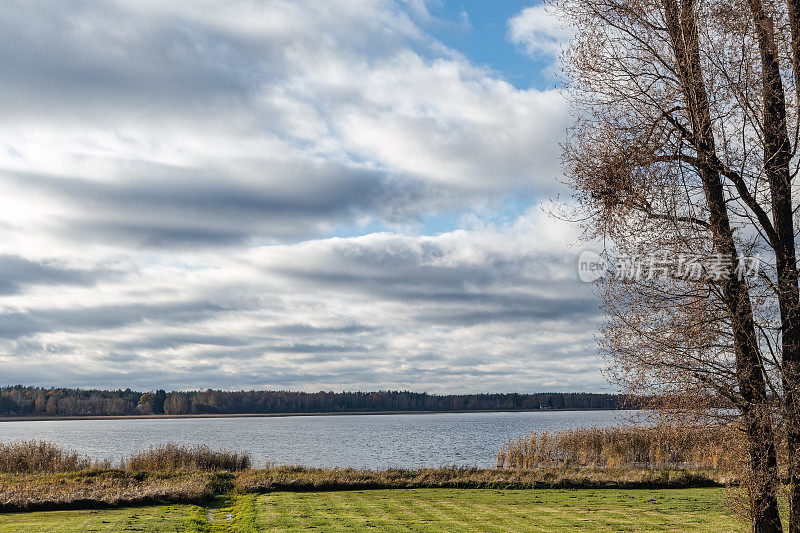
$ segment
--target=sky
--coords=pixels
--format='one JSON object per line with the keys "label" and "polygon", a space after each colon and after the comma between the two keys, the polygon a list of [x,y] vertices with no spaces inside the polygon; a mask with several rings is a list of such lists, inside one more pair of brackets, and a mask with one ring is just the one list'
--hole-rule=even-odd
{"label": "sky", "polygon": [[571,116],[555,58],[570,32],[540,5],[530,1],[402,0],[227,0],[56,0],[36,2],[7,0],[0,23],[0,317],[0,384],[113,388],[351,390],[401,389],[437,393],[607,390],[596,349],[597,299],[577,277],[578,230],[547,214],[552,201],[570,197],[560,178],[559,145]]}

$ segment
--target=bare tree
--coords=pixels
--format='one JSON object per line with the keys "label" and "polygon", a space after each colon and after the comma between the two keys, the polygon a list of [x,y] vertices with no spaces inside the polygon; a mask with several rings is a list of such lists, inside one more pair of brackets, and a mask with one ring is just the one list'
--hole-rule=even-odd
{"label": "bare tree", "polygon": [[[580,218],[590,235],[606,237],[614,254],[661,252],[674,258],[689,254],[720,258],[726,269],[721,276],[689,280],[678,275],[607,281],[604,293],[608,314],[602,347],[612,360],[615,377],[635,390],[663,393],[694,408],[714,405],[714,398],[723,397],[736,407],[747,442],[754,531],[781,531],[777,507],[778,473],[774,426],[778,405],[786,434],[790,500],[790,531],[800,533],[800,294],[796,264],[793,178],[797,174],[798,102],[800,91],[800,0],[695,1],[691,0],[555,0],[553,4],[578,30],[565,56],[571,94],[580,112],[565,149],[566,174],[576,193]],[[742,255],[764,253],[766,262],[759,278],[742,278]]]}

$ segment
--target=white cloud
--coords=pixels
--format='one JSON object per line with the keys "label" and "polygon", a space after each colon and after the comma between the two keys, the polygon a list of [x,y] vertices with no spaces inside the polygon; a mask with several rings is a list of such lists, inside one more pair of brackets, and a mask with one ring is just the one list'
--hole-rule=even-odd
{"label": "white cloud", "polygon": [[[220,9],[207,2],[135,2],[34,4],[16,1],[0,24],[0,42],[13,60],[0,65],[0,109],[4,116],[0,137],[0,170],[41,177],[38,187],[17,196],[0,217],[15,225],[20,211],[40,225],[110,226],[108,231],[94,231],[92,239],[116,234],[134,236],[139,245],[180,240],[182,234],[192,243],[207,232],[210,240],[254,236],[270,238],[307,237],[364,219],[393,224],[446,210],[469,209],[476,200],[500,200],[510,189],[531,196],[552,192],[558,172],[557,142],[567,113],[565,101],[554,91],[519,90],[424,36],[400,7],[386,1],[344,2],[257,2],[237,0]],[[244,196],[285,199],[287,210],[278,218],[253,213],[250,227],[233,217],[238,232],[224,229],[232,205],[195,198],[194,186],[206,191],[234,189]],[[129,199],[131,184],[146,183],[151,190],[170,191],[186,201],[172,211],[142,195]],[[327,193],[332,189],[353,191],[324,205],[301,205],[312,188]],[[96,196],[98,186],[114,213],[89,212],[82,198]],[[155,209],[148,226],[127,227],[130,220]],[[36,35],[53,35],[54,42],[42,43]],[[152,235],[163,227],[169,240]],[[55,209],[36,208],[52,202],[57,197]],[[63,194],[66,182],[75,194]],[[80,227],[69,234],[82,236]]]}
{"label": "white cloud", "polygon": [[539,5],[527,8],[508,21],[508,37],[511,42],[520,46],[530,55],[535,57],[548,56],[553,57],[558,55],[565,44],[573,36],[573,30],[546,5]]}
{"label": "white cloud", "polygon": [[[40,380],[50,380],[49,369],[60,368],[61,379],[70,383],[101,385],[110,378],[143,387],[159,386],[158,379],[183,387],[203,387],[211,379],[220,386],[370,389],[377,386],[436,391],[503,390],[536,390],[546,382],[560,390],[600,386],[591,328],[595,307],[587,287],[577,281],[575,255],[563,248],[571,228],[553,229],[553,222],[534,209],[508,226],[486,225],[434,236],[407,236],[385,233],[244,249],[226,257],[184,252],[156,261],[139,261],[120,277],[97,276],[93,284],[65,284],[58,290],[35,284],[22,293],[5,297],[0,360],[9,375],[19,380],[41,371]],[[561,363],[582,368],[565,374],[552,370]]]}
{"label": "white cloud", "polygon": [[[575,259],[564,249],[565,228],[532,211],[508,225],[478,224],[435,236],[383,232],[351,238],[327,238],[339,228],[373,223],[397,228],[443,212],[475,212],[515,194],[524,202],[556,190],[558,142],[568,109],[556,91],[520,90],[427,36],[414,22],[430,16],[424,2],[377,0],[326,2],[187,1],[123,0],[108,2],[9,2],[0,21],[0,113],[0,361],[8,381],[46,384],[155,387],[405,388],[436,391],[514,390],[598,388],[589,321],[595,306],[571,269]],[[587,367],[567,375],[554,370],[564,360]]]}

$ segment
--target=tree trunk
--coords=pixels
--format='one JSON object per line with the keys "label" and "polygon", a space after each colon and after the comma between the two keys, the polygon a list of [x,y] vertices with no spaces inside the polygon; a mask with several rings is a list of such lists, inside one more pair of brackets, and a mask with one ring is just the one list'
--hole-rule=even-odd
{"label": "tree trunk", "polygon": [[[781,320],[782,364],[784,395],[783,414],[787,432],[790,513],[789,526],[790,533],[800,533],[800,306],[800,294],[794,238],[793,210],[789,166],[791,158],[791,148],[788,133],[786,113],[786,97],[781,76],[778,52],[775,40],[773,19],[766,12],[761,0],[750,0],[761,56],[764,116],[763,120],[765,172],[769,181],[774,230],[771,244],[775,254],[777,277],[777,288]],[[800,51],[797,40],[800,35],[797,0],[788,0],[788,8],[792,40],[792,54],[795,80],[800,79]]]}
{"label": "tree trunk", "polygon": [[[772,533],[782,531],[776,495],[777,491],[777,480],[773,473],[777,470],[777,459],[772,437],[772,425],[766,408],[762,411],[744,409],[742,418],[747,436],[747,445],[750,464],[750,474],[749,487],[751,495],[752,532],[757,533]],[[768,440],[757,439],[758,434],[771,436]]]}
{"label": "tree trunk", "polygon": [[[763,533],[782,531],[777,502],[778,481],[776,452],[771,418],[768,413],[765,379],[761,365],[751,302],[746,282],[738,276],[730,274],[722,282],[723,298],[730,314],[736,354],[736,379],[744,403],[740,407],[743,417],[743,427],[747,434],[753,512],[752,521],[753,532]],[[709,221],[716,250],[733,261],[739,260],[725,201],[720,175],[715,163],[717,158],[709,105],[701,68],[698,36],[692,0],[682,0],[680,7],[676,0],[665,0],[665,13],[691,126],[692,138],[688,139],[696,149],[703,186],[709,211]]]}

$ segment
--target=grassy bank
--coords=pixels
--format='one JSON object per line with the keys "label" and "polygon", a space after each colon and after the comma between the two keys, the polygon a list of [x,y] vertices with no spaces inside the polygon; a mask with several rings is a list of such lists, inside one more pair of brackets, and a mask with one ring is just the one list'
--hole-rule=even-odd
{"label": "grassy bank", "polygon": [[248,454],[214,451],[202,446],[191,448],[169,445],[153,448],[124,459],[113,468],[109,462],[99,462],[62,449],[49,443],[23,442],[0,446],[0,511],[52,510],[154,503],[204,503],[216,495],[232,492],[243,494],[282,491],[328,491],[345,490],[443,488],[458,489],[611,488],[642,489],[704,487],[729,483],[732,477],[719,468],[663,468],[622,466],[608,467],[586,466],[563,463],[556,467],[539,466],[484,468],[447,467],[439,468],[373,470],[344,468],[312,468],[270,465],[254,470]]}
{"label": "grassy bank", "polygon": [[85,470],[80,472],[20,474],[0,474],[0,512],[85,508],[99,508],[111,506],[160,502],[202,502],[219,493],[230,489],[232,474],[205,472],[128,472],[120,470]]}
{"label": "grassy bank", "polygon": [[248,454],[167,445],[130,456],[115,465],[82,457],[47,443],[28,442],[0,446],[0,525],[0,531],[186,531],[207,532],[304,531],[312,528],[328,531],[465,531],[564,531],[578,529],[589,531],[693,531],[733,531],[739,527],[723,506],[721,485],[731,480],[718,468],[660,468],[622,465],[610,467],[562,462],[552,467],[527,463],[525,467],[392,469],[378,470],[339,468],[326,469],[271,465],[255,470]]}
{"label": "grassy bank", "polygon": [[564,488],[676,488],[718,486],[725,482],[713,471],[687,470],[613,468],[607,469],[581,468],[538,469],[517,469],[441,468],[370,470],[344,469],[321,469],[285,466],[240,472],[233,481],[236,490],[242,493],[275,491],[384,489],[389,488],[470,488],[501,489]]}
{"label": "grassy bank", "polygon": [[719,484],[713,472],[678,470],[590,469],[544,469],[534,470],[451,468],[406,470],[311,469],[299,467],[273,467],[236,473],[173,470],[156,472],[94,469],[75,472],[49,473],[0,473],[0,511],[18,511],[68,509],[162,502],[202,503],[217,495],[232,491],[239,494],[285,491],[323,491],[377,489],[445,488],[498,489],[591,488],[677,488],[711,486]]}
{"label": "grassy bank", "polygon": [[172,531],[212,532],[299,531],[484,531],[509,532],[536,531],[540,532],[593,531],[696,531],[719,532],[746,531],[747,527],[733,519],[725,510],[723,488],[652,490],[581,489],[577,490],[544,489],[532,491],[510,490],[438,489],[405,489],[358,491],[282,492],[217,499],[204,506],[188,505],[153,506],[95,511],[59,511],[0,515],[0,532],[62,532],[95,531],[106,532],[132,530],[149,532]]}

